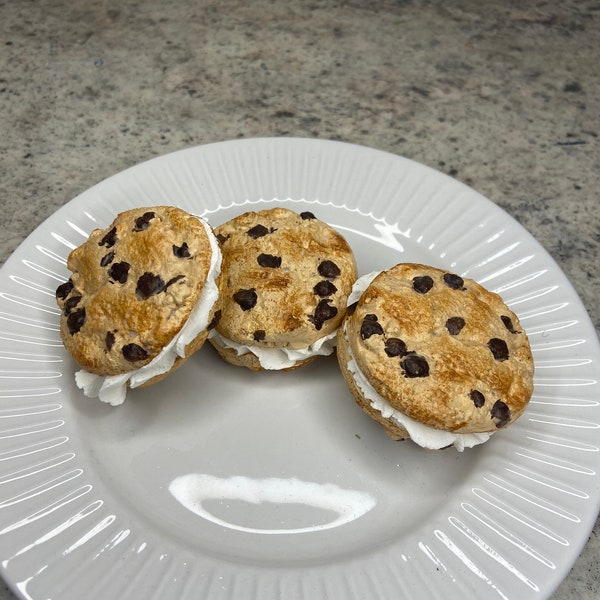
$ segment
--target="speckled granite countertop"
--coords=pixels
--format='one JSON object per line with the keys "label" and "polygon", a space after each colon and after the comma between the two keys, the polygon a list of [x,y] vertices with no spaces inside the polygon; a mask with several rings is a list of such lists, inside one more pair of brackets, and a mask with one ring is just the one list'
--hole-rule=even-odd
{"label": "speckled granite countertop", "polygon": [[[286,2],[282,0],[245,2],[234,0],[165,3],[157,0],[56,1],[52,2],[0,2],[0,189],[1,223],[0,258],[3,262],[28,234],[60,206],[96,182],[148,158],[193,145],[239,137],[286,136],[327,138],[362,144],[406,156],[454,176],[493,200],[521,223],[540,241],[570,278],[598,330],[600,283],[599,241],[600,135],[600,4],[595,0],[568,0],[527,3],[505,0],[439,2],[411,0]],[[600,596],[600,527],[598,523],[585,549],[554,598],[588,600]],[[0,600],[14,598],[8,589],[0,589]]]}

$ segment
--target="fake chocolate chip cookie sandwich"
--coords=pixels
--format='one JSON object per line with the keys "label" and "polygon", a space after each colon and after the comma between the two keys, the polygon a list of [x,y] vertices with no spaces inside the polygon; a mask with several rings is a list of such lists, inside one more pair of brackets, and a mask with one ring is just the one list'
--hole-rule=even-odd
{"label": "fake chocolate chip cookie sandwich", "polygon": [[345,313],[347,297],[357,276],[356,263],[351,249],[341,234],[309,212],[299,213],[279,207],[255,212],[247,212],[215,228],[223,253],[223,288],[220,320],[208,339],[226,362],[254,370],[286,370],[298,368],[320,355],[329,355],[334,351],[337,329]]}
{"label": "fake chocolate chip cookie sandwich", "polygon": [[476,282],[440,269],[418,264],[399,264],[386,271],[359,279],[355,286],[346,319],[339,332],[337,355],[341,371],[356,402],[368,415],[381,424],[392,439],[411,439],[424,448],[439,449],[454,445],[459,451],[485,442],[496,431],[513,423],[525,410],[533,391],[533,361],[528,338],[517,317],[497,294],[488,291]]}
{"label": "fake chocolate chip cookie sandwich", "polygon": [[76,383],[87,395],[115,405],[122,403],[128,388],[148,385],[163,378],[203,345],[218,309],[221,261],[219,244],[210,227],[204,220],[175,207],[159,206],[148,208],[136,208],[122,213],[105,229],[94,229],[87,241],[70,253],[67,264],[72,276],[56,289],[56,299],[61,310],[60,329],[64,345],[82,369],[76,373]]}

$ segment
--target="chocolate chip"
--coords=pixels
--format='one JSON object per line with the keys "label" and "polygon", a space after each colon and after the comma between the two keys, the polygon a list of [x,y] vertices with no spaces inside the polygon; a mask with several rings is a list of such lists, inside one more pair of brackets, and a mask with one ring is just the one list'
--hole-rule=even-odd
{"label": "chocolate chip", "polygon": [[115,336],[113,332],[109,331],[106,333],[105,340],[105,344],[108,351],[110,351],[112,348],[115,342]]}
{"label": "chocolate chip", "polygon": [[208,325],[207,328],[209,331],[215,328],[218,324],[221,318],[222,314],[221,310],[217,310],[214,314],[212,319]]}
{"label": "chocolate chip", "polygon": [[501,361],[507,360],[509,357],[509,352],[508,347],[505,341],[499,338],[491,338],[487,344],[493,355],[496,360]]}
{"label": "chocolate chip", "polygon": [[302,212],[301,211],[300,215],[303,220],[307,220],[316,219],[315,215],[312,212],[306,211]]}
{"label": "chocolate chip", "polygon": [[377,316],[373,314],[367,314],[364,318],[360,331],[361,338],[364,340],[369,338],[373,335],[383,335],[384,332],[382,326],[378,322]]}
{"label": "chocolate chip", "polygon": [[101,241],[99,242],[99,246],[105,246],[108,248],[114,246],[117,240],[116,231],[116,225],[109,232],[105,234]]}
{"label": "chocolate chip", "polygon": [[385,352],[389,357],[404,356],[408,354],[407,346],[404,341],[398,338],[388,338],[385,342]]}
{"label": "chocolate chip", "polygon": [[444,281],[448,287],[452,289],[459,290],[465,290],[463,278],[458,275],[450,273],[445,273],[443,277]]}
{"label": "chocolate chip", "polygon": [[469,395],[475,406],[475,407],[480,408],[485,404],[485,396],[478,390],[475,389],[471,391]]}
{"label": "chocolate chip", "polygon": [[145,213],[141,216],[135,219],[135,225],[133,229],[134,232],[145,231],[150,225],[150,221],[155,217],[155,213],[150,211]]}
{"label": "chocolate chip", "polygon": [[281,265],[282,259],[281,257],[263,253],[262,253],[257,257],[257,261],[260,266],[268,268],[279,268]]}
{"label": "chocolate chip", "polygon": [[165,290],[170,286],[178,281],[179,281],[185,278],[185,275],[181,274],[170,279],[165,285]]}
{"label": "chocolate chip", "polygon": [[126,282],[128,278],[128,273],[130,266],[130,264],[126,262],[119,262],[113,264],[108,271],[108,275],[114,280],[122,284]]}
{"label": "chocolate chip", "polygon": [[511,318],[505,315],[501,315],[501,319],[503,323],[506,328],[510,333],[515,334],[519,333],[519,331],[515,330],[512,322]]}
{"label": "chocolate chip", "polygon": [[446,328],[451,335],[458,335],[464,326],[466,321],[461,317],[451,317],[447,319],[445,324]]}
{"label": "chocolate chip", "polygon": [[139,345],[134,343],[126,344],[122,349],[122,353],[125,359],[130,362],[135,362],[147,359],[150,355],[144,348]]}
{"label": "chocolate chip", "polygon": [[253,335],[253,339],[256,341],[263,341],[265,338],[266,334],[265,330],[256,330]]}
{"label": "chocolate chip", "polygon": [[320,301],[316,307],[314,315],[308,317],[310,322],[312,322],[317,330],[321,329],[325,321],[333,318],[338,314],[338,309],[334,306],[330,306],[331,299],[327,298]]}
{"label": "chocolate chip", "polygon": [[340,269],[333,261],[329,260],[324,260],[319,264],[318,268],[318,272],[321,276],[329,278],[333,278],[338,277],[341,273]]}
{"label": "chocolate chip", "polygon": [[357,301],[347,306],[346,313],[349,316],[353,315],[357,307],[358,303],[358,301]]}
{"label": "chocolate chip", "polygon": [[268,228],[261,224],[258,224],[250,229],[246,232],[251,238],[256,239],[267,235],[271,232]]}
{"label": "chocolate chip", "polygon": [[331,282],[327,280],[323,280],[315,285],[313,289],[314,294],[320,297],[326,297],[332,295],[337,291],[337,287]]}
{"label": "chocolate chip", "polygon": [[101,267],[105,267],[113,261],[115,254],[114,250],[108,253],[101,259],[100,265]]}
{"label": "chocolate chip", "polygon": [[174,255],[178,258],[191,258],[191,254],[190,253],[189,248],[186,242],[182,242],[184,243],[180,246],[173,245],[172,247]]}
{"label": "chocolate chip", "polygon": [[86,311],[84,306],[82,308],[70,313],[67,318],[67,326],[70,334],[72,335],[80,331],[84,324],[86,319]]}
{"label": "chocolate chip", "polygon": [[149,272],[146,272],[138,278],[136,289],[136,297],[141,300],[144,300],[165,290],[167,286],[162,278],[158,275],[153,274]]}
{"label": "chocolate chip", "polygon": [[220,243],[223,244],[230,238],[230,235],[226,235],[226,236],[220,233],[216,235],[217,238]]}
{"label": "chocolate chip", "polygon": [[425,357],[415,354],[408,354],[400,363],[406,377],[411,378],[429,377],[429,365]]}
{"label": "chocolate chip", "polygon": [[64,312],[65,316],[67,316],[72,313],[74,308],[75,308],[82,298],[82,296],[73,296],[67,300],[64,305]]}
{"label": "chocolate chip", "polygon": [[496,423],[496,427],[499,428],[507,424],[510,420],[511,415],[509,407],[501,400],[497,400],[494,404],[491,410],[491,417],[498,420]]}
{"label": "chocolate chip", "polygon": [[432,288],[434,284],[433,280],[429,275],[414,277],[412,283],[415,291],[421,294],[425,294],[429,292]]}
{"label": "chocolate chip", "polygon": [[74,289],[74,284],[70,278],[68,281],[58,286],[56,290],[56,299],[64,300],[70,293]]}
{"label": "chocolate chip", "polygon": [[241,289],[234,293],[233,296],[234,301],[240,306],[243,311],[249,310],[255,306],[257,302],[257,295],[255,289],[251,288],[252,289]]}

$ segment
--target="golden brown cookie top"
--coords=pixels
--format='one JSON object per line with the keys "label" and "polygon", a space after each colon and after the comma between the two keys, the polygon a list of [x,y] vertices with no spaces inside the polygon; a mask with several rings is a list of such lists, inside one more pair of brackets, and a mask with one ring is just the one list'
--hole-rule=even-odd
{"label": "golden brown cookie top", "polygon": [[309,212],[297,213],[283,207],[254,212],[247,212],[215,228],[222,247],[224,285],[222,299],[222,316],[217,328],[220,334],[238,343],[271,347],[303,348],[337,329],[345,312],[346,300],[357,275],[355,260],[351,249],[341,234]]}
{"label": "golden brown cookie top", "polygon": [[108,228],[93,230],[87,241],[70,253],[67,264],[72,273],[71,278],[56,290],[57,302],[62,311],[60,325],[64,345],[78,363],[88,372],[104,376],[129,372],[150,362],[181,329],[199,297],[209,271],[212,253],[207,231],[199,219],[178,208],[165,206],[131,209],[118,215]]}
{"label": "golden brown cookie top", "polygon": [[347,334],[352,352],[362,372],[373,386],[395,409],[428,426],[458,433],[493,431],[514,421],[525,409],[533,390],[533,361],[528,339],[517,318],[498,295],[487,290],[474,281],[440,269],[418,264],[400,264],[378,275],[365,291],[347,318]]}

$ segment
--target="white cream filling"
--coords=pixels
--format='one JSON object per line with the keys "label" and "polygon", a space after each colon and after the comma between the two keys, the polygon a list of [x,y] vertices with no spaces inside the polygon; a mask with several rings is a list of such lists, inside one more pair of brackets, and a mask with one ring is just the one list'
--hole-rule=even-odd
{"label": "white cream filling", "polygon": [[207,327],[211,309],[218,298],[219,294],[217,280],[221,270],[222,257],[218,243],[208,224],[202,218],[197,217],[204,227],[209,239],[211,251],[211,262],[205,284],[199,298],[182,328],[151,362],[139,368],[123,374],[105,377],[93,374],[83,370],[76,372],[75,379],[77,386],[89,397],[97,397],[102,401],[114,406],[122,404],[126,398],[127,387],[136,388],[151,379],[167,372],[172,368],[177,357],[185,358],[185,348]]}
{"label": "white cream filling", "polygon": [[223,347],[236,350],[238,356],[250,353],[254,354],[258,358],[262,368],[268,370],[279,370],[295,366],[298,362],[317,355],[326,356],[330,355],[335,350],[337,330],[319,339],[312,344],[306,347],[298,349],[286,348],[270,348],[253,345],[240,344],[221,335],[216,330],[212,330],[208,336],[214,339],[216,343]]}
{"label": "white cream filling", "polygon": [[[491,437],[492,432],[476,433],[453,433],[433,428],[420,423],[392,407],[375,389],[369,382],[357,364],[351,348],[348,343],[348,351],[350,358],[347,364],[347,368],[353,375],[355,383],[373,408],[381,413],[384,418],[391,420],[406,430],[413,442],[424,448],[433,449],[440,449],[452,445],[460,452],[468,448],[484,443]],[[379,272],[373,272],[359,278],[355,283],[348,299],[348,305],[358,301],[362,294]],[[346,330],[344,326],[344,334],[346,337]]]}
{"label": "white cream filling", "polygon": [[364,292],[367,288],[372,282],[382,271],[373,271],[360,277],[356,280],[352,287],[352,289],[347,299],[347,307],[354,303],[358,301]]}

